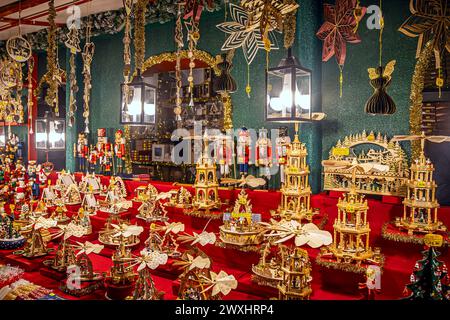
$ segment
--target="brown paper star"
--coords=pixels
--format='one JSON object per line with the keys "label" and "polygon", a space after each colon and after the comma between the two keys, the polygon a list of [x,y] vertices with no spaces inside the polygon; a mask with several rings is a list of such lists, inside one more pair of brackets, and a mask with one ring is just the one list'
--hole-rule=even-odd
{"label": "brown paper star", "polygon": [[420,54],[427,42],[431,41],[436,60],[436,69],[440,69],[441,65],[441,57],[446,49],[450,53],[450,5],[447,0],[410,0],[410,10],[412,14],[400,27],[399,31],[410,37],[419,37],[416,57],[419,57]]}

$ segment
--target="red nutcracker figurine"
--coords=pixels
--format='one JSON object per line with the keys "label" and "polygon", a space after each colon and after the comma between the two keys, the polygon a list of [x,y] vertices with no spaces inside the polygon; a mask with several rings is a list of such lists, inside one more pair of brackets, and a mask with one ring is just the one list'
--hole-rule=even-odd
{"label": "red nutcracker figurine", "polygon": [[89,171],[93,173],[95,173],[96,166],[98,158],[98,153],[96,149],[95,149],[93,145],[91,145],[90,150],[88,161],[89,163]]}
{"label": "red nutcracker figurine", "polygon": [[287,127],[280,127],[279,130],[279,135],[276,139],[276,159],[280,169],[280,178],[282,183],[286,182],[285,181],[284,170],[286,165],[287,159],[287,152],[291,143],[291,140],[289,136],[288,137]]}
{"label": "red nutcracker figurine", "polygon": [[122,174],[123,172],[123,164],[125,160],[125,139],[123,136],[123,131],[120,129],[116,131],[115,136],[114,152],[115,154],[117,169],[116,173],[118,174]]}
{"label": "red nutcracker figurine", "polygon": [[101,128],[97,130],[97,136],[98,136],[96,148],[97,152],[97,156],[99,160],[100,168],[100,173],[103,174],[105,173],[105,168],[103,158],[104,160],[105,154],[105,147],[107,143],[106,130],[107,129]]}
{"label": "red nutcracker figurine", "polygon": [[236,149],[237,153],[237,164],[239,165],[239,169],[241,176],[244,175],[244,176],[248,174],[248,169],[251,164],[250,155],[250,148],[251,140],[250,135],[246,127],[242,127],[239,132],[237,141],[237,145]]}
{"label": "red nutcracker figurine", "polygon": [[88,141],[86,135],[83,133],[79,133],[76,148],[76,156],[78,159],[78,170],[84,173],[87,169],[87,165],[86,167],[87,162],[87,158],[89,153]]}
{"label": "red nutcracker figurine", "polygon": [[256,166],[260,168],[260,175],[266,178],[266,179],[270,179],[271,175],[270,168],[272,165],[272,149],[271,142],[267,136],[267,129],[263,128],[259,130],[259,137],[256,143]]}
{"label": "red nutcracker figurine", "polygon": [[232,147],[233,141],[229,137],[224,135],[225,136],[220,137],[218,141],[215,144],[215,149],[214,154],[216,155],[217,161],[219,165],[220,171],[221,176],[224,177],[228,176],[230,172],[230,167],[233,162],[233,145]]}
{"label": "red nutcracker figurine", "polygon": [[113,166],[113,158],[114,154],[112,150],[112,147],[110,143],[106,143],[104,147],[104,149],[103,156],[101,161],[104,169],[104,174],[107,175],[111,175],[111,171]]}

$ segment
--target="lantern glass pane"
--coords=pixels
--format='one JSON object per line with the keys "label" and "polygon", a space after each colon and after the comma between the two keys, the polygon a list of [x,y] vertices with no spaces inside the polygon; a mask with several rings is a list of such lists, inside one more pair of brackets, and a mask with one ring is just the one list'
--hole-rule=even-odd
{"label": "lantern glass pane", "polygon": [[156,89],[152,87],[146,86],[145,85],[145,89],[144,110],[144,123],[149,124],[154,124],[156,121]]}
{"label": "lantern glass pane", "polygon": [[296,85],[295,101],[297,116],[308,114],[311,109],[311,78],[310,74],[302,72],[298,72],[296,77],[296,81],[297,87]]}
{"label": "lantern glass pane", "polygon": [[49,148],[52,149],[65,149],[65,121],[61,120],[51,120],[53,121],[50,121],[48,140],[49,138]]}
{"label": "lantern glass pane", "polygon": [[128,85],[128,93],[124,89],[124,85],[122,88],[122,110],[121,114],[123,123],[140,123],[142,115],[142,86],[134,86]]}
{"label": "lantern glass pane", "polygon": [[269,71],[267,77],[267,120],[275,119],[292,118],[292,102],[293,102],[291,90],[291,84],[292,79],[291,68],[274,71]]}
{"label": "lantern glass pane", "polygon": [[35,127],[36,135],[35,137],[36,141],[36,149],[46,149],[47,136],[46,129],[46,120],[42,119],[37,119],[36,122],[36,129]]}

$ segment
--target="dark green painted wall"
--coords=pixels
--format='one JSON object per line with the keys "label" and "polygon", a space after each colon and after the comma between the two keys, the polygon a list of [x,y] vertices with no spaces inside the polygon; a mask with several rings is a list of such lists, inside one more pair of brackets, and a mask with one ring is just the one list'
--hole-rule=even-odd
{"label": "dark green painted wall", "polygon": [[[330,148],[336,143],[337,139],[346,135],[360,132],[364,129],[378,131],[389,135],[398,134],[406,134],[409,130],[409,99],[411,84],[415,63],[415,55],[417,40],[405,36],[397,30],[409,15],[408,1],[400,0],[382,1],[385,20],[385,29],[383,35],[383,65],[394,59],[397,61],[393,75],[393,80],[388,92],[396,103],[397,111],[393,116],[372,116],[365,113],[364,109],[365,101],[374,93],[369,83],[367,68],[378,66],[378,56],[379,48],[378,44],[379,30],[369,30],[366,25],[367,15],[360,24],[359,31],[362,43],[354,45],[347,45],[347,58],[344,70],[344,78],[343,97],[339,99],[339,87],[338,83],[339,73],[338,67],[334,58],[322,65],[322,109],[328,115],[327,120],[323,124],[323,157],[327,159]],[[368,6],[379,2],[371,0],[362,0],[361,5]]]}
{"label": "dark green painted wall", "polygon": [[[344,71],[344,95],[340,99],[338,81],[339,73],[334,57],[327,63],[321,63],[322,43],[314,35],[322,23],[322,0],[299,0],[300,8],[298,15],[297,38],[294,50],[304,66],[313,70],[313,111],[324,111],[328,118],[320,124],[302,124],[300,128],[302,140],[308,147],[311,170],[311,182],[315,193],[320,190],[321,167],[320,160],[328,156],[329,150],[339,138],[351,133],[367,130],[380,131],[389,135],[407,133],[409,125],[409,95],[412,75],[415,63],[416,39],[408,38],[396,30],[409,15],[408,1],[402,0],[383,1],[386,26],[384,34],[384,63],[395,58],[397,63],[389,92],[397,104],[397,114],[387,117],[365,115],[364,110],[364,103],[372,93],[368,80],[367,68],[378,65],[378,30],[369,30],[366,26],[367,15],[361,23],[359,31],[363,43],[347,46],[347,59]],[[123,54],[122,33],[114,35],[106,35],[94,38],[96,49],[92,67],[91,130],[91,141],[95,142],[97,128],[110,128],[109,135],[113,139],[113,130],[119,127],[120,82],[122,82]],[[260,51],[250,68],[252,91],[250,100],[245,93],[247,67],[241,49],[235,54],[233,74],[238,84],[238,91],[232,96],[234,108],[233,122],[236,129],[244,125],[250,128],[277,128],[279,124],[269,124],[264,122],[264,85],[265,53]],[[198,47],[210,53],[214,56],[220,53],[220,48],[226,36],[214,26],[224,20],[224,10],[213,13],[204,13],[200,26],[201,36]],[[152,24],[146,26],[146,57],[175,49],[173,38],[174,24],[173,21],[164,24]],[[76,138],[75,132],[71,130],[67,142],[68,167],[73,170],[72,145]],[[275,66],[285,54],[285,50],[271,51],[270,65]],[[378,1],[361,0],[362,5],[378,4]],[[82,110],[82,100],[80,95],[78,109]],[[79,112],[78,117],[80,129],[82,120]],[[80,91],[83,86],[79,77]],[[282,47],[282,36],[278,44]],[[290,127],[291,137],[294,130]]]}

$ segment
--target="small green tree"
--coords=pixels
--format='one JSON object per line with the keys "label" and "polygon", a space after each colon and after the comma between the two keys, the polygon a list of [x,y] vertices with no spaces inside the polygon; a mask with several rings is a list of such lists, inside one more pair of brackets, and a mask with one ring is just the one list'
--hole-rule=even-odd
{"label": "small green tree", "polygon": [[450,289],[449,285],[446,265],[436,258],[441,254],[433,248],[435,247],[429,247],[429,249],[422,252],[423,254],[423,259],[416,262],[416,264],[410,279],[411,283],[406,286],[406,287],[411,294],[406,299],[414,300],[418,299],[425,300],[449,300],[450,296]]}

